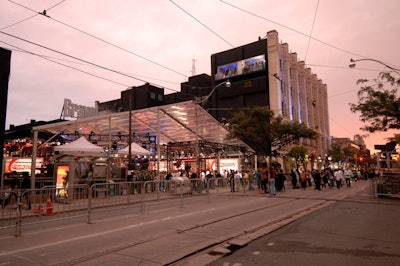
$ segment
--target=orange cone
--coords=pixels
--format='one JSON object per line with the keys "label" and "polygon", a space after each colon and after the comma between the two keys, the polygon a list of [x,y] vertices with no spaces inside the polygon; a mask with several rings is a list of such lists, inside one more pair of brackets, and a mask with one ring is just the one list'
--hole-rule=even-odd
{"label": "orange cone", "polygon": [[53,215],[53,208],[50,196],[49,196],[47,200],[47,202],[46,215],[49,216]]}

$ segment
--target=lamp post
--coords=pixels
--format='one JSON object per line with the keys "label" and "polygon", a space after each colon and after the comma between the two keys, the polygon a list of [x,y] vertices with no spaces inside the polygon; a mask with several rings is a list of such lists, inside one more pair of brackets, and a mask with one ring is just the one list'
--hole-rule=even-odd
{"label": "lamp post", "polygon": [[203,107],[204,105],[208,100],[217,88],[223,85],[224,85],[228,88],[231,87],[231,83],[228,78],[228,80],[217,85],[216,85],[206,97],[202,99],[199,99],[195,100],[195,103],[199,104]]}
{"label": "lamp post", "polygon": [[[199,148],[199,136],[198,132],[199,128],[198,121],[198,111],[196,107],[195,114],[195,140],[195,145],[196,160],[197,174],[198,178],[199,176],[201,168],[200,170]],[[204,107],[204,105],[208,100],[217,88],[222,86],[223,85],[224,85],[229,88],[231,86],[231,82],[228,80],[225,81],[215,86],[211,91],[205,98],[201,99],[195,99],[194,102]]]}
{"label": "lamp post", "polygon": [[355,68],[356,64],[356,62],[363,61],[372,61],[380,64],[384,66],[394,72],[400,75],[400,69],[392,67],[388,65],[381,61],[374,59],[367,58],[361,59],[355,59],[351,58],[350,61],[349,67],[351,68]]}

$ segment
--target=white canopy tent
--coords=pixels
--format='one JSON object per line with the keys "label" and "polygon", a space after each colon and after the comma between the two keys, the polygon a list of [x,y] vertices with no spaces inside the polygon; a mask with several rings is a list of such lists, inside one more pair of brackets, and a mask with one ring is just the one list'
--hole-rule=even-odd
{"label": "white canopy tent", "polygon": [[93,144],[87,140],[83,136],[72,142],[68,143],[64,145],[58,146],[54,148],[55,152],[57,152],[61,155],[86,156],[88,156],[99,157],[104,156],[104,151],[102,147]]}
{"label": "white canopy tent", "polygon": [[[150,152],[139,145],[133,142],[131,144],[131,154],[134,155],[150,155]],[[121,155],[128,155],[129,153],[129,145],[123,149],[118,151],[118,154]]]}

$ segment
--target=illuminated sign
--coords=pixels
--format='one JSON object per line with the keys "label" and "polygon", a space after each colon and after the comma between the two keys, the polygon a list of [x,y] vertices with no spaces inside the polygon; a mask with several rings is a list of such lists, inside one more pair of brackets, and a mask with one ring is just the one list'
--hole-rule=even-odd
{"label": "illuminated sign", "polygon": [[217,72],[214,79],[218,80],[227,78],[240,75],[247,74],[255,72],[262,71],[266,69],[266,62],[265,55],[261,55],[257,56],[234,62],[220,66],[217,67]]}
{"label": "illuminated sign", "polygon": [[[5,167],[5,173],[11,173],[15,171],[19,173],[24,172],[31,172],[32,158],[6,158]],[[40,168],[43,167],[43,158],[36,158],[36,168]],[[40,170],[36,170],[35,173],[40,173]]]}
{"label": "illuminated sign", "polygon": [[[220,165],[219,172],[221,173],[225,171],[226,171],[230,172],[231,170],[236,171],[239,169],[239,160],[237,159],[220,159]],[[207,159],[206,162],[207,166],[207,170],[213,171],[217,170],[216,159]]]}
{"label": "illuminated sign", "polygon": [[78,118],[79,119],[89,117],[93,117],[98,115],[98,107],[91,107],[75,104],[69,99],[64,99],[63,111],[64,117]]}

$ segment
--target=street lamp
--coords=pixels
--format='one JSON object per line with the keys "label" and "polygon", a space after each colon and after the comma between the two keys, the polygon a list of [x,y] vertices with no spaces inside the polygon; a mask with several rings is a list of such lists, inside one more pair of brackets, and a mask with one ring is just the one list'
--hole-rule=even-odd
{"label": "street lamp", "polygon": [[[195,147],[196,159],[197,175],[199,178],[199,175],[201,171],[200,167],[199,148],[199,128],[198,115],[198,111],[196,107],[195,114],[195,127],[196,125],[195,132]],[[211,91],[205,98],[201,99],[198,98],[193,101],[203,107],[204,107],[204,105],[217,88],[223,85],[224,85],[229,88],[231,86],[231,82],[227,80],[215,86]],[[217,162],[217,165],[219,165],[219,162]]]}
{"label": "street lamp", "polygon": [[223,85],[224,85],[228,88],[231,87],[231,82],[228,80],[226,80],[226,81],[219,84],[214,87],[211,91],[205,98],[201,99],[198,99],[194,101],[198,104],[202,104],[200,105],[204,106],[204,103],[207,102],[207,101],[211,96],[217,88]]}
{"label": "street lamp", "polygon": [[392,67],[388,65],[381,61],[374,59],[364,58],[366,59],[355,59],[351,58],[350,61],[349,67],[351,68],[355,68],[356,64],[356,62],[363,61],[371,61],[376,62],[395,72],[400,75],[400,69]]}

